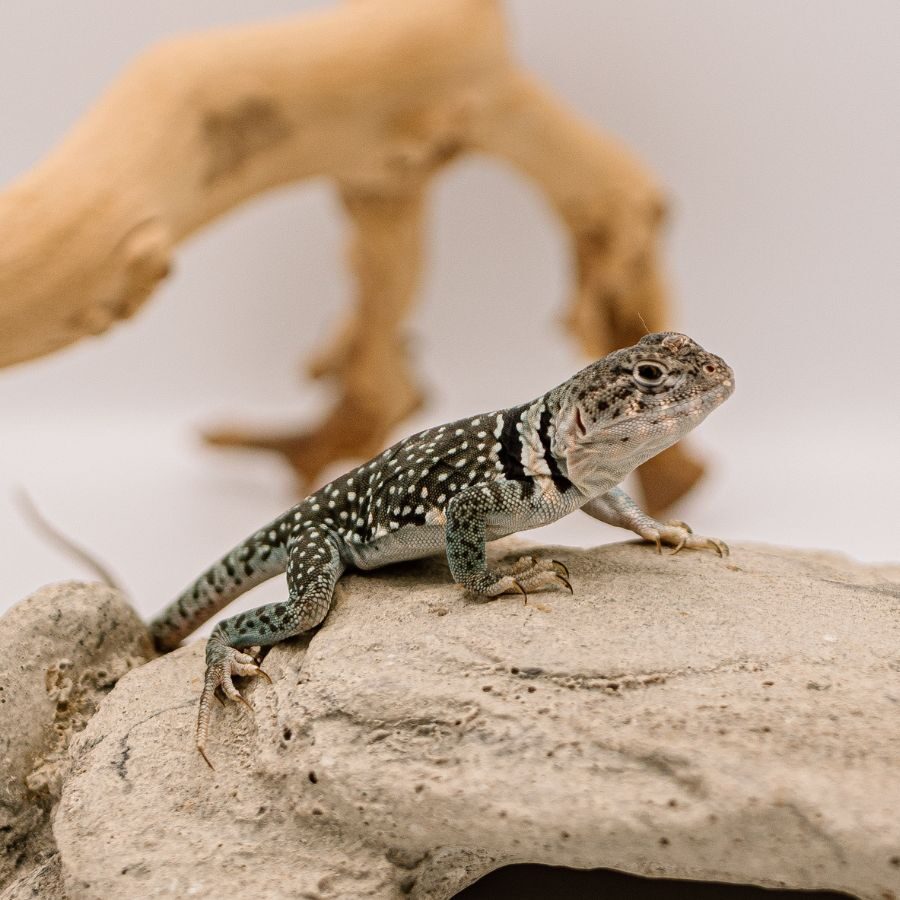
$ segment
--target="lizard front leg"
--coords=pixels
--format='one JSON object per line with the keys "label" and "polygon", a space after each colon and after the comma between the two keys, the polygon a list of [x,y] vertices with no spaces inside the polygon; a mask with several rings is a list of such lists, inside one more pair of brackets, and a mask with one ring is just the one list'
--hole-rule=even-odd
{"label": "lizard front leg", "polygon": [[[571,591],[565,566],[557,561],[524,556],[507,572],[487,568],[485,547],[488,523],[492,518],[514,523],[520,519],[523,529],[533,517],[535,501],[530,486],[518,481],[501,480],[467,488],[451,499],[446,510],[446,551],[451,573],[455,581],[477,594],[494,597],[504,593],[517,592],[527,596],[529,590],[564,587]],[[548,521],[554,517],[548,510]]]}
{"label": "lizard front leg", "polygon": [[242,648],[271,645],[309,630],[322,622],[330,607],[335,585],[343,570],[340,553],[333,538],[322,527],[310,527],[289,542],[286,572],[290,598],[285,603],[274,603],[230,617],[217,624],[206,645],[207,669],[199,706],[196,739],[197,749],[212,768],[206,749],[212,700],[219,690],[230,700],[247,703],[232,682],[234,676],[265,675],[251,655],[242,652]]}
{"label": "lizard front leg", "polygon": [[728,547],[723,541],[694,534],[691,528],[682,521],[659,522],[642,511],[631,497],[620,488],[616,487],[581,507],[584,512],[596,519],[615,526],[629,529],[647,541],[655,542],[659,553],[663,544],[673,547],[672,553],[676,553],[685,548],[694,549],[713,549],[722,557],[727,556],[729,552]]}

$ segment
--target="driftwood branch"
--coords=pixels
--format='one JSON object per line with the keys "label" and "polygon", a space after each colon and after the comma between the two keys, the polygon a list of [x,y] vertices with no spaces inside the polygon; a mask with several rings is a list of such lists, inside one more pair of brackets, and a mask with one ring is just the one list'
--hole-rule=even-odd
{"label": "driftwood branch", "polygon": [[[0,196],[0,366],[44,355],[133,315],[169,271],[173,250],[185,237],[241,202],[279,184],[319,175],[335,181],[351,223],[350,262],[358,286],[355,307],[330,343],[310,362],[309,374],[337,380],[338,402],[323,424],[303,434],[268,436],[231,430],[209,437],[219,443],[275,449],[285,454],[303,481],[314,480],[327,463],[375,453],[395,426],[422,402],[405,349],[404,321],[414,303],[421,265],[422,215],[428,184],[439,170],[462,153],[482,152],[506,161],[538,184],[572,238],[575,284],[566,322],[586,353],[592,358],[669,324],[657,247],[666,201],[652,178],[618,143],[586,124],[519,68],[510,56],[502,13],[497,0],[362,0],[279,23],[203,33],[157,44],[130,66],[51,155]],[[641,472],[650,507],[665,507],[693,484],[702,468],[676,447]]]}

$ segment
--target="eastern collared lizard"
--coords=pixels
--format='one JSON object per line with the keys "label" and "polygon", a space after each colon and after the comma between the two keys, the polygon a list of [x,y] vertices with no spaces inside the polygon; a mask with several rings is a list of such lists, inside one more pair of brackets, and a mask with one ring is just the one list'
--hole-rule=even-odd
{"label": "eastern collared lizard", "polygon": [[487,566],[485,543],[515,532],[548,524],[579,508],[598,520],[629,529],[660,547],[712,549],[724,556],[728,549],[721,541],[693,534],[683,522],[661,523],[644,513],[618,485],[637,466],[680,439],[733,393],[734,377],[729,365],[684,335],[668,332],[645,335],[636,345],[610,353],[537,399],[517,406],[473,416],[418,432],[321,488],[237,546],[190,585],[151,625],[159,649],[175,648],[182,639],[240,594],[283,571],[287,574],[289,598],[221,621],[206,645],[207,671],[199,707],[196,745],[205,758],[211,701],[218,690],[231,700],[243,700],[231,678],[264,673],[246,648],[270,645],[318,626],[328,614],[336,582],[347,568],[369,569],[446,551],[453,580],[483,597],[570,586],[567,569],[558,561],[525,557],[505,572]]}

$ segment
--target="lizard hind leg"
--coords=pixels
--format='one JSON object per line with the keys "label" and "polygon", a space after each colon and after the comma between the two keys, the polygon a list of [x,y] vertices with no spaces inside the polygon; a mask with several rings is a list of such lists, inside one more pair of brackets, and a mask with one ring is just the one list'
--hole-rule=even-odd
{"label": "lizard hind leg", "polygon": [[243,651],[254,646],[268,646],[304,632],[320,624],[328,613],[333,597],[334,587],[344,568],[335,539],[323,528],[312,527],[291,540],[288,545],[287,577],[290,598],[284,603],[274,603],[225,619],[216,626],[207,643],[206,652],[206,674],[199,704],[196,737],[196,747],[206,762],[213,767],[206,752],[212,701],[219,691],[228,700],[242,703],[252,709],[233,683],[233,677],[267,675],[259,666],[254,657]]}

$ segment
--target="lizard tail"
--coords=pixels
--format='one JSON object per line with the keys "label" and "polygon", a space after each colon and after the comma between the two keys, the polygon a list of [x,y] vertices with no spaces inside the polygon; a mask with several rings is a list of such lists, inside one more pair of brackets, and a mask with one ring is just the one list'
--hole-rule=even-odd
{"label": "lizard tail", "polygon": [[183,639],[236,598],[261,583],[285,572],[286,552],[283,546],[269,540],[270,528],[261,530],[229,552],[191,584],[151,623],[150,628],[157,650],[164,651],[175,649]]}

